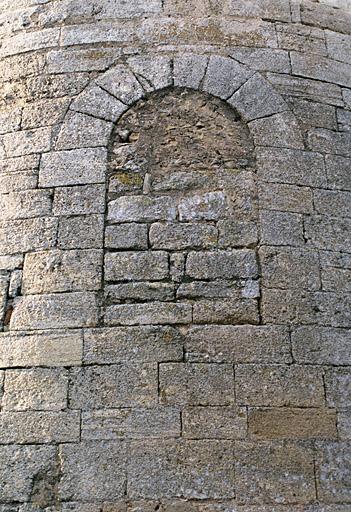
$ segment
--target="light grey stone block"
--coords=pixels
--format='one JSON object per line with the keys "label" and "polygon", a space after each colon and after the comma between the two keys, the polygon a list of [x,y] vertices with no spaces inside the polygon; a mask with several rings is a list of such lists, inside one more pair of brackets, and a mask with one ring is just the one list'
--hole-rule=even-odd
{"label": "light grey stone block", "polygon": [[263,244],[279,246],[303,246],[305,243],[303,227],[303,218],[301,214],[287,212],[269,211],[262,211],[260,216],[261,240]]}
{"label": "light grey stone block", "polygon": [[185,408],[182,415],[183,427],[183,436],[188,439],[200,439],[204,438],[211,439],[238,439],[246,437],[247,423],[247,418],[246,409],[242,407],[224,407],[189,407]]}
{"label": "light grey stone block", "polygon": [[105,179],[105,171],[107,159],[107,153],[105,149],[99,148],[88,148],[69,151],[63,151],[53,152],[47,155],[43,155],[40,168],[39,179],[39,186],[46,187],[76,185],[92,183],[104,183]]}
{"label": "light grey stone block", "polygon": [[105,323],[110,326],[117,325],[142,325],[153,324],[157,325],[168,324],[186,324],[191,322],[192,318],[192,308],[191,304],[183,303],[173,303],[153,302],[155,303],[114,305],[107,307],[105,315]]}
{"label": "light grey stone block", "polygon": [[208,362],[223,363],[227,362],[240,363],[257,363],[264,362],[287,363],[291,362],[290,345],[288,332],[287,328],[279,326],[227,325],[223,326],[217,325],[191,326],[185,335],[185,348],[186,360],[192,362]]}
{"label": "light grey stone block", "polygon": [[101,500],[105,501],[118,499],[124,497],[124,492],[126,480],[126,447],[124,443],[120,441],[104,441],[100,442],[86,442],[82,444],[68,444],[60,446],[60,458],[62,462],[62,474],[58,489],[59,493],[60,499],[64,501],[71,500]]}
{"label": "light grey stone block", "polygon": [[195,223],[183,224],[169,224],[155,223],[150,228],[149,236],[151,246],[156,249],[177,250],[182,250],[191,248],[196,249],[207,249],[216,246],[218,237],[218,232],[215,226],[204,224]]}
{"label": "light grey stone block", "polygon": [[342,189],[351,191],[351,174],[350,169],[351,163],[351,159],[342,157],[341,156],[327,155],[326,158],[326,167],[328,183],[328,186],[333,189]]}
{"label": "light grey stone block", "polygon": [[351,72],[351,65],[348,63],[342,62],[311,54],[305,53],[291,52],[291,56],[292,70],[294,74],[304,76],[309,78],[321,80],[347,87],[351,87],[351,80],[350,76]]}
{"label": "light grey stone block", "polygon": [[230,58],[218,56],[211,56],[207,68],[203,84],[203,90],[220,98],[225,99],[229,98],[253,73],[249,68]]}
{"label": "light grey stone block", "polygon": [[7,370],[6,374],[5,391],[2,403],[3,409],[7,411],[14,411],[37,410],[49,411],[65,409],[67,406],[68,374],[66,370],[56,369],[34,369],[30,370],[22,369],[20,370]]}
{"label": "light grey stone block", "polygon": [[186,54],[175,57],[174,62],[174,85],[180,87],[186,87],[195,89],[199,88],[206,71],[208,62],[208,57],[201,55]]}
{"label": "light grey stone block", "polygon": [[266,146],[287,148],[296,149],[304,149],[304,144],[300,128],[294,115],[290,112],[282,112],[266,118],[255,120],[249,123],[250,130],[256,145],[261,146]]}
{"label": "light grey stone block", "polygon": [[316,189],[314,192],[314,198],[315,210],[319,213],[325,215],[338,216],[343,217],[351,217],[351,192],[341,191],[333,191],[321,189],[321,190]]}
{"label": "light grey stone block", "polygon": [[350,403],[351,393],[351,372],[349,366],[344,368],[331,368],[327,369],[325,377],[326,393],[326,397],[327,405],[330,407],[344,408],[349,407]]}
{"label": "light grey stone block", "polygon": [[96,326],[98,319],[98,312],[97,299],[95,294],[91,292],[73,292],[69,293],[60,293],[45,295],[28,295],[21,298],[15,306],[13,314],[11,318],[10,329],[14,330],[35,329],[35,330],[83,327],[92,327]]}
{"label": "light grey stone block", "polygon": [[0,499],[5,503],[29,501],[33,488],[33,480],[38,473],[50,475],[56,474],[56,448],[53,446],[21,446],[13,445],[11,446],[0,446],[0,454],[2,463],[0,470],[0,479],[3,483],[0,490]]}
{"label": "light grey stone block", "polygon": [[55,146],[55,150],[64,150],[102,146],[107,146],[113,126],[111,122],[110,122],[87,115],[79,113],[72,113],[67,116],[60,130]]}
{"label": "light grey stone block", "polygon": [[102,183],[101,185],[91,185],[67,187],[59,187],[55,189],[53,205],[53,214],[57,216],[66,215],[92,214],[105,213],[105,187]]}
{"label": "light grey stone block", "polygon": [[48,73],[56,74],[57,73],[72,73],[94,71],[104,71],[109,68],[115,60],[120,54],[120,50],[113,48],[63,48],[65,49],[53,50],[47,53],[47,69]]}
{"label": "light grey stone block", "polygon": [[251,247],[256,245],[258,240],[257,226],[255,222],[246,221],[225,220],[219,221],[217,225],[219,230],[219,248],[242,247]]}
{"label": "light grey stone block", "polygon": [[105,247],[111,249],[142,249],[146,250],[148,247],[148,229],[147,225],[141,224],[135,224],[131,224],[107,226],[105,230]]}
{"label": "light grey stone block", "polygon": [[168,253],[162,251],[122,252],[107,253],[105,256],[105,273],[104,278],[108,281],[126,281],[161,280],[168,277],[169,273]]}
{"label": "light grey stone block", "polygon": [[328,216],[315,215],[305,219],[305,234],[307,242],[313,247],[334,251],[342,251],[349,252],[351,245],[351,219],[347,218],[330,217]]}
{"label": "light grey stone block", "polygon": [[29,444],[62,443],[78,442],[80,437],[80,415],[79,411],[62,411],[58,412],[38,411],[28,411],[24,412],[2,412],[0,416],[0,444]]}
{"label": "light grey stone block", "polygon": [[21,32],[10,38],[5,39],[0,52],[1,58],[8,56],[27,52],[57,46],[59,39],[59,28],[49,28],[47,29],[30,32],[29,34]]}
{"label": "light grey stone block", "polygon": [[0,336],[0,368],[25,367],[35,367],[39,366],[56,367],[74,366],[82,364],[83,344],[83,338],[80,331],[60,331],[32,333],[2,333]]}
{"label": "light grey stone block", "polygon": [[227,279],[257,277],[258,270],[254,251],[246,250],[236,250],[232,251],[204,252],[190,252],[187,258],[186,269],[187,275],[195,279],[208,279],[225,278]]}
{"label": "light grey stone block", "polygon": [[74,409],[78,408],[84,410],[107,408],[130,407],[147,407],[156,405],[158,389],[157,386],[157,363],[130,364],[122,363],[117,365],[99,366],[91,366],[79,369],[77,368],[71,370],[69,390],[69,406]]}
{"label": "light grey stone block", "polygon": [[165,196],[159,197],[137,196],[124,196],[110,202],[108,210],[108,219],[112,222],[152,222],[160,220],[167,221],[173,221],[176,217],[176,210],[172,198]]}
{"label": "light grey stone block", "polygon": [[290,73],[290,62],[288,52],[283,50],[267,48],[244,48],[237,48],[232,51],[230,55],[239,62],[248,66],[252,69],[259,71],[269,71],[279,73]]}
{"label": "light grey stone block", "polygon": [[158,90],[172,85],[173,80],[172,73],[171,59],[166,56],[157,56],[154,55],[150,56],[138,56],[129,58],[127,62],[132,71],[143,85],[144,90],[149,92],[154,90]]}
{"label": "light grey stone block", "polygon": [[14,157],[49,151],[51,146],[51,133],[52,131],[50,127],[45,127],[36,129],[20,131],[3,135],[2,138],[7,157]]}
{"label": "light grey stone block", "polygon": [[313,210],[313,194],[311,188],[301,186],[273,183],[265,183],[261,182],[259,186],[259,194],[260,204],[263,209],[274,210],[284,212],[303,213],[310,214]]}
{"label": "light grey stone block", "polygon": [[298,327],[292,331],[292,347],[295,361],[300,364],[313,364],[340,365],[351,364],[351,357],[349,347],[351,334],[349,330],[326,327]]}
{"label": "light grey stone block", "polygon": [[285,111],[288,109],[287,105],[283,99],[273,88],[268,81],[258,74],[256,74],[246,82],[228,101],[228,103],[238,110],[247,122],[259,118],[265,117]]}
{"label": "light grey stone block", "polygon": [[280,407],[284,406],[301,407],[314,407],[323,406],[325,402],[322,370],[318,367],[290,365],[238,365],[235,370],[235,382],[237,403],[241,405],[256,406],[273,406]]}
{"label": "light grey stone block", "polygon": [[127,43],[131,41],[132,35],[128,29],[128,27],[122,24],[118,25],[110,22],[97,22],[93,23],[63,26],[61,32],[61,46],[70,46],[86,44],[101,43]]}
{"label": "light grey stone block", "polygon": [[101,286],[101,279],[103,256],[102,251],[96,250],[73,250],[67,251],[53,250],[44,252],[32,253],[26,255],[24,263],[23,280],[22,291],[24,295],[57,292],[87,290],[98,290]]}
{"label": "light grey stone block", "polygon": [[133,74],[126,66],[119,64],[109,70],[96,80],[97,85],[98,85],[107,91],[125,104],[130,105],[145,95],[145,93],[141,85]]}
{"label": "light grey stone block", "polygon": [[104,225],[104,215],[87,215],[85,216],[62,217],[59,221],[58,238],[58,247],[62,249],[103,249]]}
{"label": "light grey stone block", "polygon": [[10,223],[0,223],[0,254],[4,255],[39,250],[45,250],[53,247],[56,241],[57,225],[57,219],[48,217],[40,217],[31,219],[15,220]]}
{"label": "light grey stone block", "polygon": [[52,195],[51,191],[43,190],[25,190],[27,191],[11,192],[8,194],[0,194],[0,220],[5,220],[48,216],[51,212]]}
{"label": "light grey stone block", "polygon": [[[318,493],[321,498],[325,501],[334,502],[338,503],[342,501],[349,502],[351,493],[350,460],[351,446],[351,442],[336,442],[326,441],[317,443],[316,470]],[[339,462],[335,464],[336,459]],[[332,473],[333,477],[329,477]]]}
{"label": "light grey stone block", "polygon": [[180,221],[218,220],[223,215],[226,205],[226,199],[223,192],[209,192],[202,195],[198,195],[190,196],[180,200],[178,208]]}
{"label": "light grey stone block", "polygon": [[211,323],[216,324],[247,324],[245,323],[256,324],[259,322],[258,307],[257,301],[252,299],[224,299],[220,300],[199,300],[194,303],[193,308],[193,319],[194,323],[205,324]]}
{"label": "light grey stone block", "polygon": [[133,439],[172,438],[180,436],[180,413],[177,409],[161,407],[154,408],[128,409],[99,410],[83,412],[82,419],[82,436],[83,440],[113,440],[122,438]]}
{"label": "light grey stone block", "polygon": [[275,247],[261,247],[259,251],[259,256],[261,269],[262,285],[268,288],[297,289],[304,290],[319,290],[321,286],[319,257],[318,253],[301,248]]}
{"label": "light grey stone block", "polygon": [[78,112],[96,117],[109,121],[115,121],[127,110],[127,106],[99,87],[97,86],[93,86],[85,89],[73,102],[70,107],[70,109]]}
{"label": "light grey stone block", "polygon": [[[131,443],[131,450],[128,462],[128,495],[133,498],[139,498],[157,499],[160,495],[166,498],[184,497],[190,499],[201,499],[234,498],[233,442],[213,440],[207,441],[195,440],[179,441],[163,441],[157,440],[147,442],[147,446],[142,441],[135,441]],[[179,505],[184,511],[184,503]],[[149,473],[152,466],[153,472]]]}
{"label": "light grey stone block", "polygon": [[181,361],[183,356],[183,338],[176,328],[168,326],[143,326],[139,327],[126,327],[85,330],[84,335],[84,364],[90,364],[131,363],[151,363],[165,361]]}
{"label": "light grey stone block", "polygon": [[173,283],[152,281],[147,282],[133,282],[109,285],[105,286],[105,297],[108,303],[113,303],[127,301],[141,301],[145,302],[152,301],[173,301],[175,298],[175,286]]}
{"label": "light grey stone block", "polygon": [[325,129],[319,128],[311,130],[308,134],[308,144],[310,148],[314,151],[318,151],[322,153],[327,153],[349,157],[351,157],[351,133],[345,132],[337,132]]}
{"label": "light grey stone block", "polygon": [[54,125],[62,121],[68,108],[70,102],[69,98],[63,97],[65,98],[42,99],[28,105],[23,108],[22,117],[22,128],[27,129],[36,128],[44,126]]}

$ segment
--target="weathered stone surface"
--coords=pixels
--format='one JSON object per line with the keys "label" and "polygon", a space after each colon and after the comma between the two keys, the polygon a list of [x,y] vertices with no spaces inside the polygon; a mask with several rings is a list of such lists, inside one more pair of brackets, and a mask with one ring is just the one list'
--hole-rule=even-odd
{"label": "weathered stone surface", "polygon": [[96,250],[71,250],[67,251],[54,250],[50,251],[31,253],[26,255],[24,263],[22,291],[24,295],[57,292],[87,290],[98,290],[101,286],[101,276],[103,256],[102,251]]}
{"label": "weathered stone surface", "polygon": [[237,402],[241,405],[258,406],[266,406],[315,407],[324,405],[324,392],[322,375],[322,371],[317,367],[304,366],[270,365],[237,365],[235,372],[235,381]]}
{"label": "weathered stone surface", "polygon": [[190,439],[200,439],[204,438],[211,439],[238,439],[246,437],[247,425],[247,420],[246,409],[242,407],[188,407],[182,412],[183,434],[184,437]]}
{"label": "weathered stone surface", "polygon": [[2,137],[7,157],[13,157],[49,151],[51,144],[51,128],[40,128],[33,130],[27,130],[6,134]]}
{"label": "weathered stone surface", "polygon": [[127,252],[106,253],[105,258],[105,279],[108,281],[123,281],[161,280],[168,277],[169,271],[168,255],[165,251],[141,252]]}
{"label": "weathered stone surface", "polygon": [[85,89],[75,100],[70,107],[73,110],[78,112],[96,117],[109,121],[115,121],[126,111],[127,107],[121,102],[99,87],[93,85],[92,87]]}
{"label": "weathered stone surface", "polygon": [[153,302],[155,303],[115,305],[107,307],[105,317],[105,323],[110,326],[117,325],[121,325],[174,324],[186,324],[191,322],[192,316],[192,308],[191,304],[181,303],[173,303]]}
{"label": "weathered stone surface", "polygon": [[273,442],[259,442],[237,441],[236,446],[236,492],[242,502],[259,503],[305,503],[315,499],[315,489],[313,459],[313,452],[309,445],[288,443],[279,441]]}
{"label": "weathered stone surface", "polygon": [[69,444],[60,446],[60,458],[62,462],[62,474],[59,486],[59,495],[62,500],[112,500],[120,498],[124,495],[124,491],[126,479],[126,447],[121,441],[103,441],[101,442],[86,442],[82,444]]}
{"label": "weathered stone surface", "polygon": [[218,235],[217,227],[210,225],[194,223],[184,224],[168,224],[156,223],[151,226],[149,234],[151,247],[158,249],[174,250],[195,249],[207,249],[216,246]]}
{"label": "weathered stone surface", "polygon": [[[108,303],[116,303],[131,300],[147,302],[154,301],[173,301],[175,298],[176,289],[174,283],[151,281],[149,282],[135,282],[107,285],[105,285],[105,298]],[[177,293],[178,298],[184,297]]]}
{"label": "weathered stone surface", "polygon": [[333,268],[328,268],[321,271],[322,285],[323,290],[332,291],[346,292],[346,293],[351,291],[351,272],[349,269]]}
{"label": "weathered stone surface", "polygon": [[301,128],[307,130],[313,127],[316,127],[332,129],[337,129],[337,123],[335,107],[328,105],[299,98],[293,98],[289,101],[294,113],[300,122]]}
{"label": "weathered stone surface", "polygon": [[121,225],[107,226],[105,232],[105,247],[115,249],[148,249],[148,229],[146,225],[140,224],[130,224]]}
{"label": "weathered stone surface", "polygon": [[250,68],[261,71],[270,71],[280,73],[290,73],[290,63],[288,53],[286,51],[268,48],[236,48],[231,52],[231,56],[238,61],[249,66]]}
{"label": "weathered stone surface", "polygon": [[105,180],[106,150],[99,148],[85,149],[80,149],[69,151],[63,151],[53,152],[42,157],[39,176],[39,185],[43,187],[74,185],[93,183],[104,183]]}
{"label": "weathered stone surface", "polygon": [[231,405],[234,401],[234,379],[233,366],[229,364],[224,365],[214,364],[189,363],[185,364],[181,363],[161,363],[159,369],[159,386],[161,403],[168,405],[200,405],[204,406],[213,405]]}
{"label": "weathered stone surface", "polygon": [[301,16],[303,23],[333,30],[348,34],[350,33],[350,25],[351,17],[348,10],[336,8],[339,7],[348,7],[347,4],[336,5],[337,0],[329,0],[321,5],[317,5],[310,0],[304,0],[302,5]]}
{"label": "weathered stone surface", "polygon": [[169,221],[175,220],[176,216],[176,210],[171,199],[167,196],[163,197],[131,196],[125,196],[110,202],[109,205],[108,219],[112,222],[152,222],[160,220]]}
{"label": "weathered stone surface", "polygon": [[59,28],[54,28],[52,29],[46,29],[39,31],[29,33],[31,34],[20,33],[5,41],[1,49],[1,57],[3,57],[40,49],[52,47],[58,45],[59,33]]}
{"label": "weathered stone surface", "polygon": [[146,363],[168,361],[178,361],[182,360],[183,354],[183,339],[177,329],[168,326],[164,327],[154,326],[147,326],[143,327],[128,327],[87,330],[84,333],[84,364],[99,364],[120,363],[125,362],[134,363],[141,362]]}
{"label": "weathered stone surface", "polygon": [[332,502],[350,502],[351,485],[350,450],[351,447],[349,442],[326,442],[320,442],[317,446],[317,457],[316,466],[318,494],[323,501]]}
{"label": "weathered stone surface", "polygon": [[249,325],[235,326],[230,325],[224,326],[209,325],[207,326],[194,326],[189,328],[185,335],[185,348],[186,360],[192,362],[214,362],[218,363],[231,362],[236,363],[287,362],[291,362],[289,336],[286,328],[278,326],[253,326]]}
{"label": "weathered stone surface", "polygon": [[350,299],[348,294],[344,294],[327,292],[312,292],[296,290],[262,289],[262,314],[265,322],[272,323],[290,323],[295,325],[302,324],[302,325],[317,324],[323,326],[327,326],[347,328],[351,328],[350,307]]}
{"label": "weathered stone surface", "polygon": [[226,204],[226,199],[223,192],[209,192],[202,195],[195,195],[181,199],[178,208],[180,221],[217,220],[220,218],[224,212]]}
{"label": "weathered stone surface", "polygon": [[97,410],[89,412],[83,412],[82,421],[82,438],[85,440],[113,440],[121,438],[139,439],[150,438],[168,438],[179,437],[180,433],[180,414],[178,410],[170,408],[158,407],[160,408],[140,409],[115,409]]}
{"label": "weathered stone surface", "polygon": [[108,71],[101,77],[97,79],[97,84],[124,103],[130,105],[139,99],[144,95],[144,91],[134,74],[124,65],[116,65]]}
{"label": "weathered stone surface", "polygon": [[317,253],[305,249],[301,249],[277,247],[261,247],[259,254],[262,276],[262,283],[264,287],[273,288],[283,288],[294,289],[292,288],[311,290],[319,290],[321,284],[319,258]]}
{"label": "weathered stone surface", "polygon": [[69,404],[71,408],[79,408],[84,410],[106,408],[151,406],[157,404],[157,364],[153,363],[145,364],[122,364],[111,366],[91,366],[84,368],[71,370],[69,392]]}
{"label": "weathered stone surface", "polygon": [[324,31],[311,26],[304,26],[300,24],[293,24],[279,23],[276,25],[278,42],[279,47],[288,50],[294,50],[300,52],[309,52],[315,54],[326,56],[327,55],[327,51]]}
{"label": "weathered stone surface", "polygon": [[22,268],[23,264],[23,257],[20,253],[19,255],[0,256],[0,270],[6,270],[10,271],[18,268]]}
{"label": "weathered stone surface", "polygon": [[52,99],[40,100],[23,108],[22,115],[22,128],[27,129],[36,128],[49,125],[53,125],[63,120],[65,114],[69,105],[69,99],[65,98],[56,99]]}
{"label": "weathered stone surface", "polygon": [[206,56],[189,54],[185,54],[181,56],[174,59],[174,85],[180,87],[187,87],[195,89],[199,88],[199,87],[207,69],[208,59]]}
{"label": "weathered stone surface", "polygon": [[311,213],[313,210],[313,197],[312,190],[307,187],[274,183],[260,183],[259,193],[260,203],[263,209],[275,210],[283,212],[304,213]]}
{"label": "weathered stone surface", "polygon": [[260,75],[256,74],[245,83],[228,101],[229,104],[238,109],[245,119],[248,121],[269,116],[287,110],[287,106],[283,99],[277,94],[267,81],[263,79]]}
{"label": "weathered stone surface", "polygon": [[67,116],[60,130],[55,146],[57,150],[66,150],[80,148],[87,148],[99,146],[106,146],[113,126],[111,122],[110,122],[80,113],[74,113],[70,116]]}
{"label": "weathered stone surface", "polygon": [[23,369],[19,370],[6,370],[5,391],[2,402],[2,409],[8,411],[43,410],[49,411],[65,409],[67,405],[68,375],[67,370],[55,369],[38,369],[28,370]]}
{"label": "weathered stone surface", "polygon": [[348,407],[348,409],[341,410],[338,414],[337,421],[338,430],[339,436],[341,440],[351,440],[351,411]]}
{"label": "weathered stone surface", "polygon": [[351,192],[338,191],[322,190],[314,190],[314,201],[315,209],[319,214],[328,215],[332,216],[351,217]]}
{"label": "weathered stone surface", "polygon": [[227,279],[257,277],[257,265],[254,251],[246,250],[237,250],[235,251],[203,252],[190,252],[187,258],[186,268],[186,272],[189,277],[196,279],[208,279],[225,278]]}
{"label": "weathered stone surface", "polygon": [[252,121],[249,125],[255,142],[259,146],[266,146],[299,149],[304,149],[304,145],[301,131],[295,116],[290,112],[283,112],[265,118]]}
{"label": "weathered stone surface", "polygon": [[351,220],[348,218],[341,218],[318,215],[314,215],[305,219],[305,235],[308,242],[312,247],[316,247],[322,249],[336,251],[349,251],[351,244]]}
{"label": "weathered stone surface", "polygon": [[120,52],[118,50],[109,48],[80,48],[76,49],[68,48],[67,49],[53,50],[47,53],[47,68],[48,72],[54,74],[59,73],[63,73],[67,74],[72,72],[103,71],[107,69],[113,62]]}
{"label": "weathered stone surface", "polygon": [[24,333],[12,334],[14,333],[4,333],[0,335],[0,368],[42,366],[47,366],[51,367],[62,366],[73,366],[80,365],[82,361],[83,343],[82,334],[78,331],[66,331],[42,332],[34,334]]}
{"label": "weathered stone surface", "polygon": [[259,409],[250,409],[248,416],[248,429],[250,437],[256,439],[337,439],[336,418],[336,412],[332,409],[322,408],[318,409],[280,408],[263,408]]}
{"label": "weathered stone surface", "polygon": [[256,245],[258,240],[257,226],[255,222],[246,221],[222,220],[224,221],[219,221],[217,225],[219,230],[219,247],[223,248],[234,247],[250,247]]}
{"label": "weathered stone surface", "polygon": [[347,87],[351,87],[351,67],[349,63],[341,62],[334,60],[311,54],[305,53],[291,52],[291,56],[292,70],[294,74],[341,85]]}
{"label": "weathered stone surface", "polygon": [[228,299],[226,300],[199,300],[193,304],[193,319],[194,323],[205,324],[211,323],[215,324],[219,323],[228,324],[258,324],[259,322],[258,305],[256,300],[250,299]]}
{"label": "weathered stone surface", "polygon": [[[140,441],[132,442],[128,465],[128,494],[133,498],[145,498],[154,499],[161,495],[166,498],[177,497],[200,499],[234,498],[233,442],[227,441],[192,441],[151,441],[146,444]],[[152,466],[153,471],[149,473]]]}
{"label": "weathered stone surface", "polygon": [[275,183],[285,183],[295,185],[309,186],[316,187],[326,185],[326,178],[323,159],[321,154],[288,149],[275,149],[259,148],[257,153],[258,163],[258,176],[265,181]]}
{"label": "weathered stone surface", "polygon": [[0,223],[0,254],[4,255],[39,250],[45,250],[54,246],[56,240],[57,224],[57,220],[49,217],[41,217],[32,219],[15,220],[10,223]]}
{"label": "weathered stone surface", "polygon": [[98,318],[98,312],[96,296],[93,292],[73,292],[71,293],[66,293],[42,295],[28,295],[21,298],[16,305],[11,319],[10,328],[13,330],[34,329],[38,330],[43,329],[51,329],[83,327],[93,327],[97,324]]}
{"label": "weathered stone surface", "polygon": [[80,186],[56,188],[55,191],[53,206],[53,214],[58,216],[63,215],[92,214],[105,213],[105,189],[104,185],[87,185],[85,186]]}
{"label": "weathered stone surface", "polygon": [[333,189],[338,189],[351,190],[351,176],[350,169],[351,159],[345,158],[340,156],[328,155],[326,157],[326,167],[328,182],[328,186]]}
{"label": "weathered stone surface", "polygon": [[288,0],[279,1],[275,0],[271,1],[263,0],[259,0],[253,3],[249,3],[242,0],[230,0],[228,3],[228,12],[233,15],[245,17],[255,17],[259,18],[277,20],[289,22],[291,18],[290,6]]}
{"label": "weathered stone surface", "polygon": [[149,91],[161,89],[172,85],[172,73],[171,58],[164,56],[136,56],[128,59],[128,64],[136,76],[138,80],[142,83],[144,90]]}
{"label": "weathered stone surface", "polygon": [[330,407],[347,407],[350,405],[351,389],[351,374],[350,369],[346,367],[347,368],[332,368],[327,370],[325,378],[326,386],[326,394],[327,402]]}
{"label": "weathered stone surface", "polygon": [[303,218],[301,214],[291,213],[292,212],[269,211],[262,210],[260,217],[261,231],[261,240],[263,244],[275,246],[302,246],[305,244],[303,227]]}
{"label": "weathered stone surface", "polygon": [[[0,454],[2,462],[0,470],[0,480],[2,483],[0,489],[0,496],[2,501],[6,503],[17,502],[24,502],[29,501],[33,490],[33,481],[38,474],[47,474],[49,481],[51,475],[56,473],[56,448],[52,446],[0,446]],[[50,483],[47,488],[50,494]]]}
{"label": "weathered stone surface", "polygon": [[28,411],[24,412],[2,412],[0,415],[0,444],[26,444],[61,443],[78,442],[80,437],[80,413],[76,411],[47,412],[41,411]]}
{"label": "weathered stone surface", "polygon": [[293,330],[291,335],[292,337],[292,346],[294,358],[298,363],[307,364],[342,365],[351,364],[350,343],[350,332],[349,330],[326,327],[314,327],[301,327]]}
{"label": "weathered stone surface", "polygon": [[24,191],[12,192],[8,194],[0,194],[0,206],[1,212],[0,216],[1,220],[19,219],[24,218],[38,217],[50,215],[51,211],[51,203],[52,203],[50,191],[28,190]]}
{"label": "weathered stone surface", "polygon": [[19,109],[14,110],[10,109],[4,109],[6,110],[0,109],[0,135],[9,132],[13,132],[19,130],[21,121],[21,110]]}
{"label": "weathered stone surface", "polygon": [[310,148],[314,151],[318,151],[322,153],[329,153],[335,155],[339,155],[347,157],[351,157],[351,133],[345,132],[337,132],[321,128],[316,128],[311,130],[308,134],[308,144]]}
{"label": "weathered stone surface", "polygon": [[59,219],[58,240],[58,247],[62,249],[103,249],[104,225],[104,215],[84,215],[86,216],[63,217]]}
{"label": "weathered stone surface", "polygon": [[232,59],[218,56],[211,56],[207,68],[203,84],[203,90],[220,98],[225,99],[229,98],[253,73],[249,68]]}

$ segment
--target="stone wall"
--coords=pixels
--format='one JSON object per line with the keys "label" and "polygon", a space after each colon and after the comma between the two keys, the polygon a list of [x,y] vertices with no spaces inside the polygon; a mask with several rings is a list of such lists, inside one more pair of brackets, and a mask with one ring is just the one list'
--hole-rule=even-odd
{"label": "stone wall", "polygon": [[351,6],[349,0],[223,0],[0,0],[0,447],[0,512],[351,512]]}

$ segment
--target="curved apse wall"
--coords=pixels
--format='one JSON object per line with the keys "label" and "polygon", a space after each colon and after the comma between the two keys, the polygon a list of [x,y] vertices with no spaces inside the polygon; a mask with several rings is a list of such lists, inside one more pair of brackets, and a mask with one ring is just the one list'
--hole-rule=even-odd
{"label": "curved apse wall", "polygon": [[0,431],[0,512],[66,511],[89,512],[151,511],[222,512],[346,512],[350,510],[349,389],[350,338],[349,251],[350,232],[349,115],[350,73],[348,59],[347,11],[313,2],[258,2],[197,5],[196,18],[182,2],[147,3],[100,2],[93,5],[51,1],[38,6],[21,2],[15,9],[5,2],[2,38],[3,93],[1,149],[1,280],[3,332],[0,336],[1,394]]}

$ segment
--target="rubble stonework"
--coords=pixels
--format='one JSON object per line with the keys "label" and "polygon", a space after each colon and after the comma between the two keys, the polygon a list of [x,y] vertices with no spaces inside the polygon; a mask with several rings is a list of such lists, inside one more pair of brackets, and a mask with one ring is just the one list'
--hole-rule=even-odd
{"label": "rubble stonework", "polygon": [[247,2],[239,0],[155,0],[149,1],[1,0],[0,29],[0,468],[0,512],[351,512],[351,285],[351,6],[349,0],[296,0]]}

